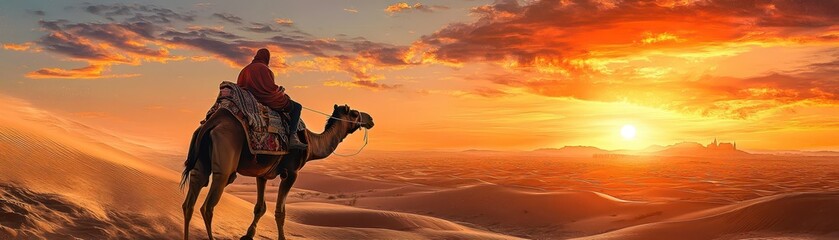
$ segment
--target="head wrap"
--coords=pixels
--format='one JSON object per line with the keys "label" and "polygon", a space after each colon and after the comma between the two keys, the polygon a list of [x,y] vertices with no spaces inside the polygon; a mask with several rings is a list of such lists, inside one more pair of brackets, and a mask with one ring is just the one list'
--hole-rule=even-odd
{"label": "head wrap", "polygon": [[269,64],[270,57],[270,53],[268,49],[263,48],[258,50],[252,62],[259,62],[263,63],[267,65]]}

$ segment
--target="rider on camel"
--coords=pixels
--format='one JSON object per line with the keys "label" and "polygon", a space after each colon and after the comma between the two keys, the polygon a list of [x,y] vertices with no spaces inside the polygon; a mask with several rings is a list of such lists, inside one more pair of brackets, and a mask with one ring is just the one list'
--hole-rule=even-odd
{"label": "rider on camel", "polygon": [[268,66],[270,58],[270,54],[268,50],[264,48],[258,50],[253,60],[250,64],[243,68],[238,77],[237,85],[253,94],[256,99],[262,104],[267,106],[275,111],[289,113],[290,119],[288,132],[289,136],[289,140],[288,144],[290,149],[296,149],[300,150],[304,149],[308,146],[301,141],[296,133],[302,109],[302,105],[292,100],[285,92],[285,88],[277,85],[274,81],[274,75]]}

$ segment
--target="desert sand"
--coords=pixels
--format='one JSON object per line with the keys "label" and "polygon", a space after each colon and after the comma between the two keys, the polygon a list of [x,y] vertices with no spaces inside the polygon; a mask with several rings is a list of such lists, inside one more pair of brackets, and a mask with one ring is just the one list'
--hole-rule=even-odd
{"label": "desert sand", "polygon": [[[839,159],[827,157],[789,157],[764,156],[746,159],[704,158],[643,156],[611,159],[566,157],[534,152],[507,153],[470,151],[441,153],[417,152],[369,152],[366,156],[351,158],[333,158],[307,165],[290,197],[290,206],[319,202],[348,205],[370,209],[405,212],[437,217],[481,229],[517,237],[539,239],[733,239],[756,238],[801,239],[834,239],[839,237],[839,190]],[[240,181],[229,192],[248,200],[253,200],[251,183]]]}
{"label": "desert sand", "polygon": [[[595,158],[580,154],[557,154],[550,151],[518,152],[469,151],[463,152],[394,152],[367,151],[350,158],[332,157],[306,164],[289,198],[286,231],[290,239],[629,239],[839,239],[839,158],[831,156],[758,155],[747,157],[632,156],[609,158]],[[181,235],[183,220],[181,209],[184,194],[178,187],[181,158],[178,153],[158,151],[62,118],[11,98],[3,98],[0,107],[0,233],[0,239],[90,239],[113,238],[142,239],[178,239]],[[252,178],[240,177],[227,190],[216,210],[215,233],[223,239],[236,239],[245,232],[252,217],[255,186]],[[268,188],[269,211],[260,223],[257,238],[276,239],[276,228],[272,215],[278,180],[272,180]],[[196,213],[190,229],[194,239],[206,237],[200,214]]]}

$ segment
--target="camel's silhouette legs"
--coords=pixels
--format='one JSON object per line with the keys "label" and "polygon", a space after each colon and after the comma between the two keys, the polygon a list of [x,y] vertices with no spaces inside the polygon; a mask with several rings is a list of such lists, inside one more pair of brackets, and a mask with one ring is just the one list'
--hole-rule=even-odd
{"label": "camel's silhouette legs", "polygon": [[254,219],[247,232],[246,235],[241,238],[242,240],[251,239],[255,236],[257,225],[259,220],[263,216],[267,209],[264,197],[265,190],[267,179],[262,177],[257,177],[257,198],[254,210]]}

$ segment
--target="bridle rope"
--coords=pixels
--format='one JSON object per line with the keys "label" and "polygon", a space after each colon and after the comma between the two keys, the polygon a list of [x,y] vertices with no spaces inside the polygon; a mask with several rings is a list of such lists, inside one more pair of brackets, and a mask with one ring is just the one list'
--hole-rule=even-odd
{"label": "bridle rope", "polygon": [[[358,154],[367,146],[368,142],[368,129],[362,126],[362,122],[358,121],[357,119],[355,120],[348,120],[340,118],[334,117],[330,114],[313,109],[303,106],[301,108],[311,111],[325,116],[330,119],[333,119],[350,123],[355,124],[357,124],[359,127],[364,129],[364,135],[363,139],[364,143],[357,151],[351,154],[339,154],[334,151],[336,150],[333,150],[332,154],[335,155],[343,157],[349,157],[354,156]],[[361,119],[360,115],[358,118]]]}

